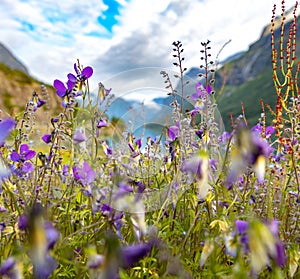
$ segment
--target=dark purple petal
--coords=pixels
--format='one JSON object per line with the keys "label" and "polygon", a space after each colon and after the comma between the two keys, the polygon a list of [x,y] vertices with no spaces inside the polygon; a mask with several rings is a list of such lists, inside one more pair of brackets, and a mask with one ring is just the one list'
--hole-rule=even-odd
{"label": "dark purple petal", "polygon": [[88,66],[86,67],[82,70],[81,75],[84,80],[90,78],[92,76],[93,72],[93,71],[92,67]]}
{"label": "dark purple petal", "polygon": [[25,214],[23,214],[19,216],[18,224],[18,228],[21,230],[25,230],[28,226],[28,216]]}
{"label": "dark purple petal", "polygon": [[82,177],[81,169],[79,167],[75,166],[73,166],[72,169],[74,178],[76,179],[74,180],[80,180]]}
{"label": "dark purple petal", "polygon": [[37,153],[33,150],[27,150],[29,151],[24,154],[24,158],[22,159],[26,160],[29,160],[33,158],[36,154]]}
{"label": "dark purple petal", "polygon": [[79,71],[76,63],[74,63],[74,71],[75,71],[77,75],[79,75]]}
{"label": "dark purple petal", "polygon": [[76,76],[71,73],[70,73],[66,76],[68,77],[68,81],[69,81],[74,84],[74,82],[75,84],[77,80]]}
{"label": "dark purple petal", "polygon": [[22,171],[25,173],[29,173],[33,171],[34,170],[34,166],[33,164],[29,162],[25,162],[22,167]]}
{"label": "dark purple petal", "polygon": [[196,100],[200,97],[198,93],[195,93],[190,96],[190,97],[192,100]]}
{"label": "dark purple petal", "polygon": [[202,160],[200,156],[193,156],[192,158],[188,159],[184,162],[182,167],[182,171],[191,173],[192,174],[196,176],[199,180],[203,177],[202,168],[202,164],[203,164]]}
{"label": "dark purple petal", "polygon": [[240,220],[236,220],[236,227],[238,234],[241,234],[239,235],[246,233],[246,232],[248,228],[248,222],[246,221]]}
{"label": "dark purple petal", "polygon": [[70,93],[73,89],[76,83],[76,79],[75,81],[68,80],[67,83],[67,88]]}
{"label": "dark purple petal", "polygon": [[2,232],[6,227],[6,223],[4,222],[0,222],[0,232]]}
{"label": "dark purple petal", "polygon": [[62,171],[64,176],[68,176],[69,174],[69,165],[65,165],[67,164],[63,165],[63,167]]}
{"label": "dark purple petal", "polygon": [[100,119],[97,124],[97,128],[99,128],[99,129],[103,127],[107,127],[108,125],[105,119]]}
{"label": "dark purple petal", "polygon": [[48,249],[52,249],[55,244],[59,238],[59,234],[57,230],[53,227],[52,223],[48,221],[47,220],[44,224],[44,227],[48,244]]}
{"label": "dark purple petal", "polygon": [[37,100],[37,106],[38,108],[45,104],[47,102],[39,98]]}
{"label": "dark purple petal", "polygon": [[274,127],[273,126],[269,126],[267,127],[266,128],[266,132],[265,130],[266,136],[266,138],[272,137],[271,136],[275,131]]}
{"label": "dark purple petal", "polygon": [[133,266],[138,263],[138,261],[144,257],[149,254],[152,248],[152,244],[148,243],[142,243],[144,244],[132,245],[121,248],[121,267],[125,269],[129,268]]}
{"label": "dark purple petal", "polygon": [[46,279],[50,277],[50,276],[57,267],[58,265],[56,261],[47,253],[44,258],[40,259],[37,260],[39,261],[33,261],[33,268],[34,278],[39,279]]}
{"label": "dark purple petal", "polygon": [[211,85],[206,86],[208,87],[204,86],[205,91],[206,89],[207,94],[211,94],[212,93],[212,89]]}
{"label": "dark purple petal", "polygon": [[174,141],[177,137],[179,133],[179,128],[176,126],[170,126],[168,129],[168,136],[171,141]]}
{"label": "dark purple petal", "polygon": [[12,152],[10,155],[10,159],[14,162],[19,162],[21,158],[20,157],[18,153],[16,152]]}
{"label": "dark purple petal", "polygon": [[0,143],[4,142],[6,138],[9,134],[12,129],[14,128],[16,123],[14,119],[11,118],[7,118],[0,121]]}
{"label": "dark purple petal", "polygon": [[46,143],[48,144],[49,143],[52,141],[52,135],[50,134],[46,134],[42,136],[42,140]]}
{"label": "dark purple petal", "polygon": [[254,132],[261,133],[262,132],[262,128],[261,124],[259,124],[255,125],[254,127],[252,127],[251,131]]}
{"label": "dark purple petal", "polygon": [[95,179],[95,173],[91,168],[87,162],[84,162],[83,165],[83,171],[85,174],[85,183],[88,184],[92,183]]}
{"label": "dark purple petal", "polygon": [[57,79],[55,80],[54,81],[53,86],[55,87],[57,95],[62,98],[66,95],[67,89],[64,83],[61,81]]}
{"label": "dark purple petal", "polygon": [[16,263],[16,261],[11,257],[9,257],[0,267],[0,275],[6,275],[10,277],[8,278],[14,278],[9,276],[10,274],[11,276],[11,271],[14,267]]}
{"label": "dark purple petal", "polygon": [[22,144],[20,147],[20,155],[22,156],[29,150],[29,146],[26,144]]}
{"label": "dark purple petal", "polygon": [[287,258],[286,256],[285,249],[284,245],[282,241],[278,241],[276,244],[276,263],[279,267],[283,268],[286,262]]}
{"label": "dark purple petal", "polygon": [[78,144],[83,142],[86,141],[86,137],[85,136],[80,130],[76,130],[73,138],[74,142],[74,144]]}
{"label": "dark purple petal", "polygon": [[142,143],[141,139],[137,139],[139,140],[136,140],[136,144],[138,147],[140,149],[142,145]]}

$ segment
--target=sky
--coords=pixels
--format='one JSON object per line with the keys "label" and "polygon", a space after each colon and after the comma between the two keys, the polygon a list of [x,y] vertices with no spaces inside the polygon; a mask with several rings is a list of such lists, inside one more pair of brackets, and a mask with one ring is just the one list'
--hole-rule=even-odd
{"label": "sky", "polygon": [[[263,27],[271,21],[273,4],[277,4],[277,13],[280,13],[281,0],[149,0],[62,0],[0,0],[1,15],[0,42],[7,46],[28,69],[30,73],[41,81],[51,85],[56,78],[66,81],[66,75],[73,70],[73,64],[79,59],[81,64],[85,66],[89,65],[94,68],[94,75],[91,82],[91,86],[95,86],[100,82],[113,79],[121,73],[135,69],[151,67],[175,70],[172,66],[172,42],[178,40],[182,42],[184,47],[185,67],[198,67],[200,63],[200,54],[201,42],[211,40],[212,54],[215,55],[227,41],[231,40],[218,57],[220,61],[238,52],[247,50],[250,44],[256,41],[260,37]],[[296,0],[286,0],[286,7],[290,8],[295,4]]]}

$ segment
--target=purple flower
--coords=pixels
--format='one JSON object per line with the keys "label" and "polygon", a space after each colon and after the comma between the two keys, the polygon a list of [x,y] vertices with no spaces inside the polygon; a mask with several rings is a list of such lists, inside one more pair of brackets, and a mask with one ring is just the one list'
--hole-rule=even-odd
{"label": "purple flower", "polygon": [[247,232],[248,226],[248,222],[246,221],[240,220],[236,220],[236,229],[239,235],[245,234]]}
{"label": "purple flower", "polygon": [[20,230],[24,230],[28,228],[28,216],[25,214],[23,214],[19,216],[18,227]]}
{"label": "purple flower", "polygon": [[222,133],[222,134],[218,139],[218,143],[222,143],[223,144],[227,143],[230,138],[232,135],[233,134],[226,131]]}
{"label": "purple flower", "polygon": [[82,91],[82,87],[85,81],[92,76],[93,72],[93,71],[92,67],[88,66],[82,69],[82,72],[78,67],[76,63],[74,65],[74,69],[76,73],[76,77],[74,74],[70,73],[67,75],[68,79],[68,82],[72,83],[73,85],[77,85],[77,87],[76,89],[80,92]]}
{"label": "purple flower", "polygon": [[13,129],[14,128],[16,124],[15,120],[11,118],[6,118],[8,119],[0,119],[0,146],[3,145],[4,142],[6,138]]}
{"label": "purple flower", "polygon": [[51,134],[46,134],[42,136],[42,140],[47,144],[52,142],[53,135]]}
{"label": "purple flower", "polygon": [[265,139],[262,139],[258,133],[254,131],[250,131],[243,127],[239,127],[237,131],[236,139],[237,145],[233,154],[232,166],[227,177],[227,182],[226,182],[228,189],[232,188],[235,181],[241,174],[244,169],[248,166],[252,167],[256,174],[258,182],[263,182],[265,170],[266,159],[272,151],[268,143]]}
{"label": "purple flower", "polygon": [[44,220],[43,216],[44,214],[44,208],[39,203],[35,203],[33,206],[29,215],[29,220],[28,233],[30,236],[30,250],[29,254],[33,267],[33,272],[34,278],[41,279],[47,279],[51,275],[58,265],[56,261],[50,256],[49,251],[54,245],[58,238],[58,234],[50,222]]}
{"label": "purple flower", "polygon": [[201,82],[198,82],[196,85],[196,93],[192,94],[191,97],[192,100],[196,100],[205,98],[206,96],[211,94],[212,92],[212,88],[209,84],[207,87],[202,85]]}
{"label": "purple flower", "polygon": [[83,132],[79,130],[76,130],[74,134],[73,141],[74,139],[74,144],[79,144],[86,141],[87,140]]}
{"label": "purple flower", "polygon": [[53,227],[52,223],[48,221],[45,221],[44,224],[44,228],[46,236],[47,242],[47,248],[48,250],[52,249],[59,238],[59,234],[57,230]]}
{"label": "purple flower", "polygon": [[194,155],[190,158],[184,161],[182,168],[182,171],[187,172],[191,174],[193,178],[195,178],[198,190],[200,200],[201,199],[205,199],[207,195],[210,188],[210,187],[207,181],[208,179],[208,165],[209,163],[208,156],[205,152],[201,151],[199,153]]}
{"label": "purple flower", "polygon": [[270,138],[271,136],[275,131],[274,127],[272,126],[267,126],[266,129],[265,134],[266,132],[266,138]]}
{"label": "purple flower", "polygon": [[22,144],[20,147],[20,151],[19,153],[15,151],[11,153],[10,158],[13,162],[18,163],[17,166],[17,168],[19,168],[23,171],[21,172],[27,173],[32,172],[34,169],[34,167],[31,162],[25,162],[31,160],[36,154],[37,153],[33,150],[30,150],[28,145],[26,144]]}
{"label": "purple flower", "polygon": [[54,271],[57,268],[58,264],[50,255],[51,254],[47,253],[44,256],[44,257],[34,260],[33,261],[33,270],[34,278],[39,279],[46,279],[50,277],[50,276]]}
{"label": "purple flower", "polygon": [[85,67],[80,73],[80,69],[78,68],[76,63],[74,63],[74,69],[77,75],[77,77],[76,77],[72,74],[68,74],[69,81],[70,80],[74,82],[77,80],[84,81],[92,76],[93,72],[93,71],[92,67],[89,66]]}
{"label": "purple flower", "polygon": [[33,110],[36,111],[37,109],[38,108],[45,104],[46,102],[38,97],[38,95],[35,91],[32,96],[32,98],[29,102],[29,105],[30,103],[33,107]]}
{"label": "purple flower", "polygon": [[152,248],[153,244],[150,242],[147,243],[137,244],[126,246],[121,248],[121,267],[125,269],[129,268],[135,265],[139,260],[143,258],[149,254]]}
{"label": "purple flower", "polygon": [[71,93],[74,86],[74,82],[69,81],[67,82],[67,86],[61,81],[57,79],[55,79],[53,85],[56,90],[56,94],[61,98],[64,98],[66,96],[70,93]]}
{"label": "purple flower", "polygon": [[179,133],[180,130],[178,126],[170,126],[167,131],[167,135],[169,140],[172,141],[173,141],[178,137]]}
{"label": "purple flower", "polygon": [[87,162],[84,162],[82,168],[75,166],[72,168],[74,177],[77,180],[83,185],[88,185],[92,183],[95,179],[95,173],[91,168]]}
{"label": "purple flower", "polygon": [[0,266],[0,275],[5,275],[9,277],[7,278],[13,278],[11,279],[17,278],[21,278],[18,276],[18,272],[15,270],[16,264],[16,262],[13,257],[8,257],[5,262]]}
{"label": "purple flower", "polygon": [[112,89],[110,88],[111,89],[106,89],[102,83],[100,82],[98,85],[98,97],[100,100],[100,105],[104,102],[105,98],[109,95]]}
{"label": "purple flower", "polygon": [[105,127],[109,126],[108,125],[106,121],[106,120],[101,118],[98,122],[97,124],[97,128],[100,128],[98,129]]}

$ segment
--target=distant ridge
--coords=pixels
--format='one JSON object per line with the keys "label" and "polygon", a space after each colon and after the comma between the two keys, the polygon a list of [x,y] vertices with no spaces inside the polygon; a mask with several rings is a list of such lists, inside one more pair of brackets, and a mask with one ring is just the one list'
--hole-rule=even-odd
{"label": "distant ridge", "polygon": [[14,55],[11,51],[0,42],[0,62],[5,65],[12,69],[16,69],[21,71],[27,74],[29,74],[28,70],[25,65],[20,62]]}

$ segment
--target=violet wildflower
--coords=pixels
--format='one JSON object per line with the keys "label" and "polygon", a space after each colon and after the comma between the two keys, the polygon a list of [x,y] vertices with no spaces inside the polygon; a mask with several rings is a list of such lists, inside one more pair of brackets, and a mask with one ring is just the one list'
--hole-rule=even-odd
{"label": "violet wildflower", "polygon": [[44,105],[46,102],[38,97],[38,94],[35,92],[34,92],[30,101],[29,100],[29,105],[30,103],[33,107],[33,110],[36,111],[37,109],[38,108]]}
{"label": "violet wildflower", "polygon": [[84,68],[81,71],[78,67],[76,63],[74,65],[74,69],[76,73],[76,77],[74,74],[70,73],[67,75],[68,79],[68,81],[72,83],[77,85],[77,88],[79,92],[82,91],[82,87],[85,81],[92,76],[93,72],[93,71],[92,67],[88,66]]}
{"label": "violet wildflower", "polygon": [[16,163],[15,166],[17,169],[21,169],[23,173],[29,173],[33,171],[34,169],[34,165],[30,162],[27,161],[31,160],[36,154],[37,153],[33,150],[30,150],[28,145],[26,144],[22,144],[20,147],[20,151],[19,153],[15,151],[11,153],[10,158],[12,161]]}
{"label": "violet wildflower", "polygon": [[267,126],[266,128],[265,135],[266,133],[266,138],[270,138],[271,136],[275,131],[274,127],[272,126]]}
{"label": "violet wildflower", "polygon": [[97,128],[100,128],[98,129],[105,127],[109,126],[108,125],[106,121],[106,120],[101,118],[98,122],[97,124]]}
{"label": "violet wildflower", "polygon": [[237,130],[237,135],[236,137],[237,141],[237,145],[233,149],[232,155],[233,159],[232,162],[231,169],[227,177],[227,185],[228,189],[231,189],[236,179],[240,176],[242,172],[247,166],[251,166],[255,172],[257,176],[258,182],[263,182],[264,176],[265,171],[266,159],[272,151],[269,147],[267,141],[263,139],[254,132],[252,132],[247,129],[243,127]]}
{"label": "violet wildflower", "polygon": [[112,154],[112,147],[109,147],[106,141],[102,141],[101,146],[103,153],[107,156]]}
{"label": "violet wildflower", "polygon": [[46,134],[42,136],[42,140],[47,144],[52,142],[53,138],[53,134]]}
{"label": "violet wildflower", "polygon": [[18,224],[18,228],[21,230],[24,230],[28,228],[28,223],[29,225],[28,221],[29,223],[28,216],[25,214],[23,214],[19,216]]}
{"label": "violet wildflower", "polygon": [[67,86],[61,81],[57,79],[55,80],[54,81],[53,86],[54,86],[56,90],[56,94],[61,98],[63,99],[62,103],[63,107],[67,107],[71,102],[72,98],[70,97],[76,97],[76,94],[72,93],[75,83],[69,80],[68,79]]}
{"label": "violet wildflower", "polygon": [[74,144],[79,144],[86,141],[87,140],[83,131],[79,129],[77,129],[74,134],[73,138]]}
{"label": "violet wildflower", "polygon": [[95,179],[95,172],[91,169],[90,165],[86,162],[84,162],[82,167],[74,166],[72,167],[74,178],[78,181],[84,186],[91,184]]}
{"label": "violet wildflower", "polygon": [[121,248],[121,256],[120,254],[121,260],[121,267],[125,269],[129,268],[135,265],[139,260],[143,258],[149,254],[153,246],[153,242],[147,242],[149,243],[144,243],[131,245],[127,246]]}
{"label": "violet wildflower", "polygon": [[106,89],[102,83],[100,82],[98,85],[98,97],[100,100],[100,106],[103,103],[106,98],[110,93],[112,89],[110,88],[111,89]]}
{"label": "violet wildflower", "polygon": [[212,88],[209,84],[207,87],[202,85],[199,81],[196,85],[196,93],[193,94],[189,97],[194,101],[195,101],[194,109],[190,112],[192,116],[199,112],[204,108],[206,99],[208,95],[212,94]]}
{"label": "violet wildflower", "polygon": [[19,279],[23,278],[22,273],[21,267],[22,265],[16,261],[13,257],[10,257],[6,259],[6,260],[0,267],[0,275],[2,276],[6,276],[11,279]]}
{"label": "violet wildflower", "polygon": [[169,140],[172,141],[173,141],[178,137],[179,133],[179,131],[180,131],[178,126],[170,126],[167,131],[167,135]]}
{"label": "violet wildflower", "polygon": [[264,224],[257,221],[253,221],[249,223],[248,234],[249,240],[250,260],[252,269],[254,274],[258,274],[261,270],[265,266],[269,265],[271,258],[275,258],[277,254],[276,240],[269,228]]}
{"label": "violet wildflower", "polygon": [[56,261],[50,256],[49,251],[54,245],[58,239],[59,235],[50,222],[44,220],[43,215],[43,207],[39,204],[35,204],[32,209],[29,216],[29,224],[30,246],[30,256],[33,266],[33,273],[35,278],[40,279],[47,279],[51,275],[58,265]]}
{"label": "violet wildflower", "polygon": [[3,145],[3,144],[5,140],[9,134],[14,128],[16,124],[15,120],[11,118],[7,118],[5,119],[0,119],[0,146]]}

